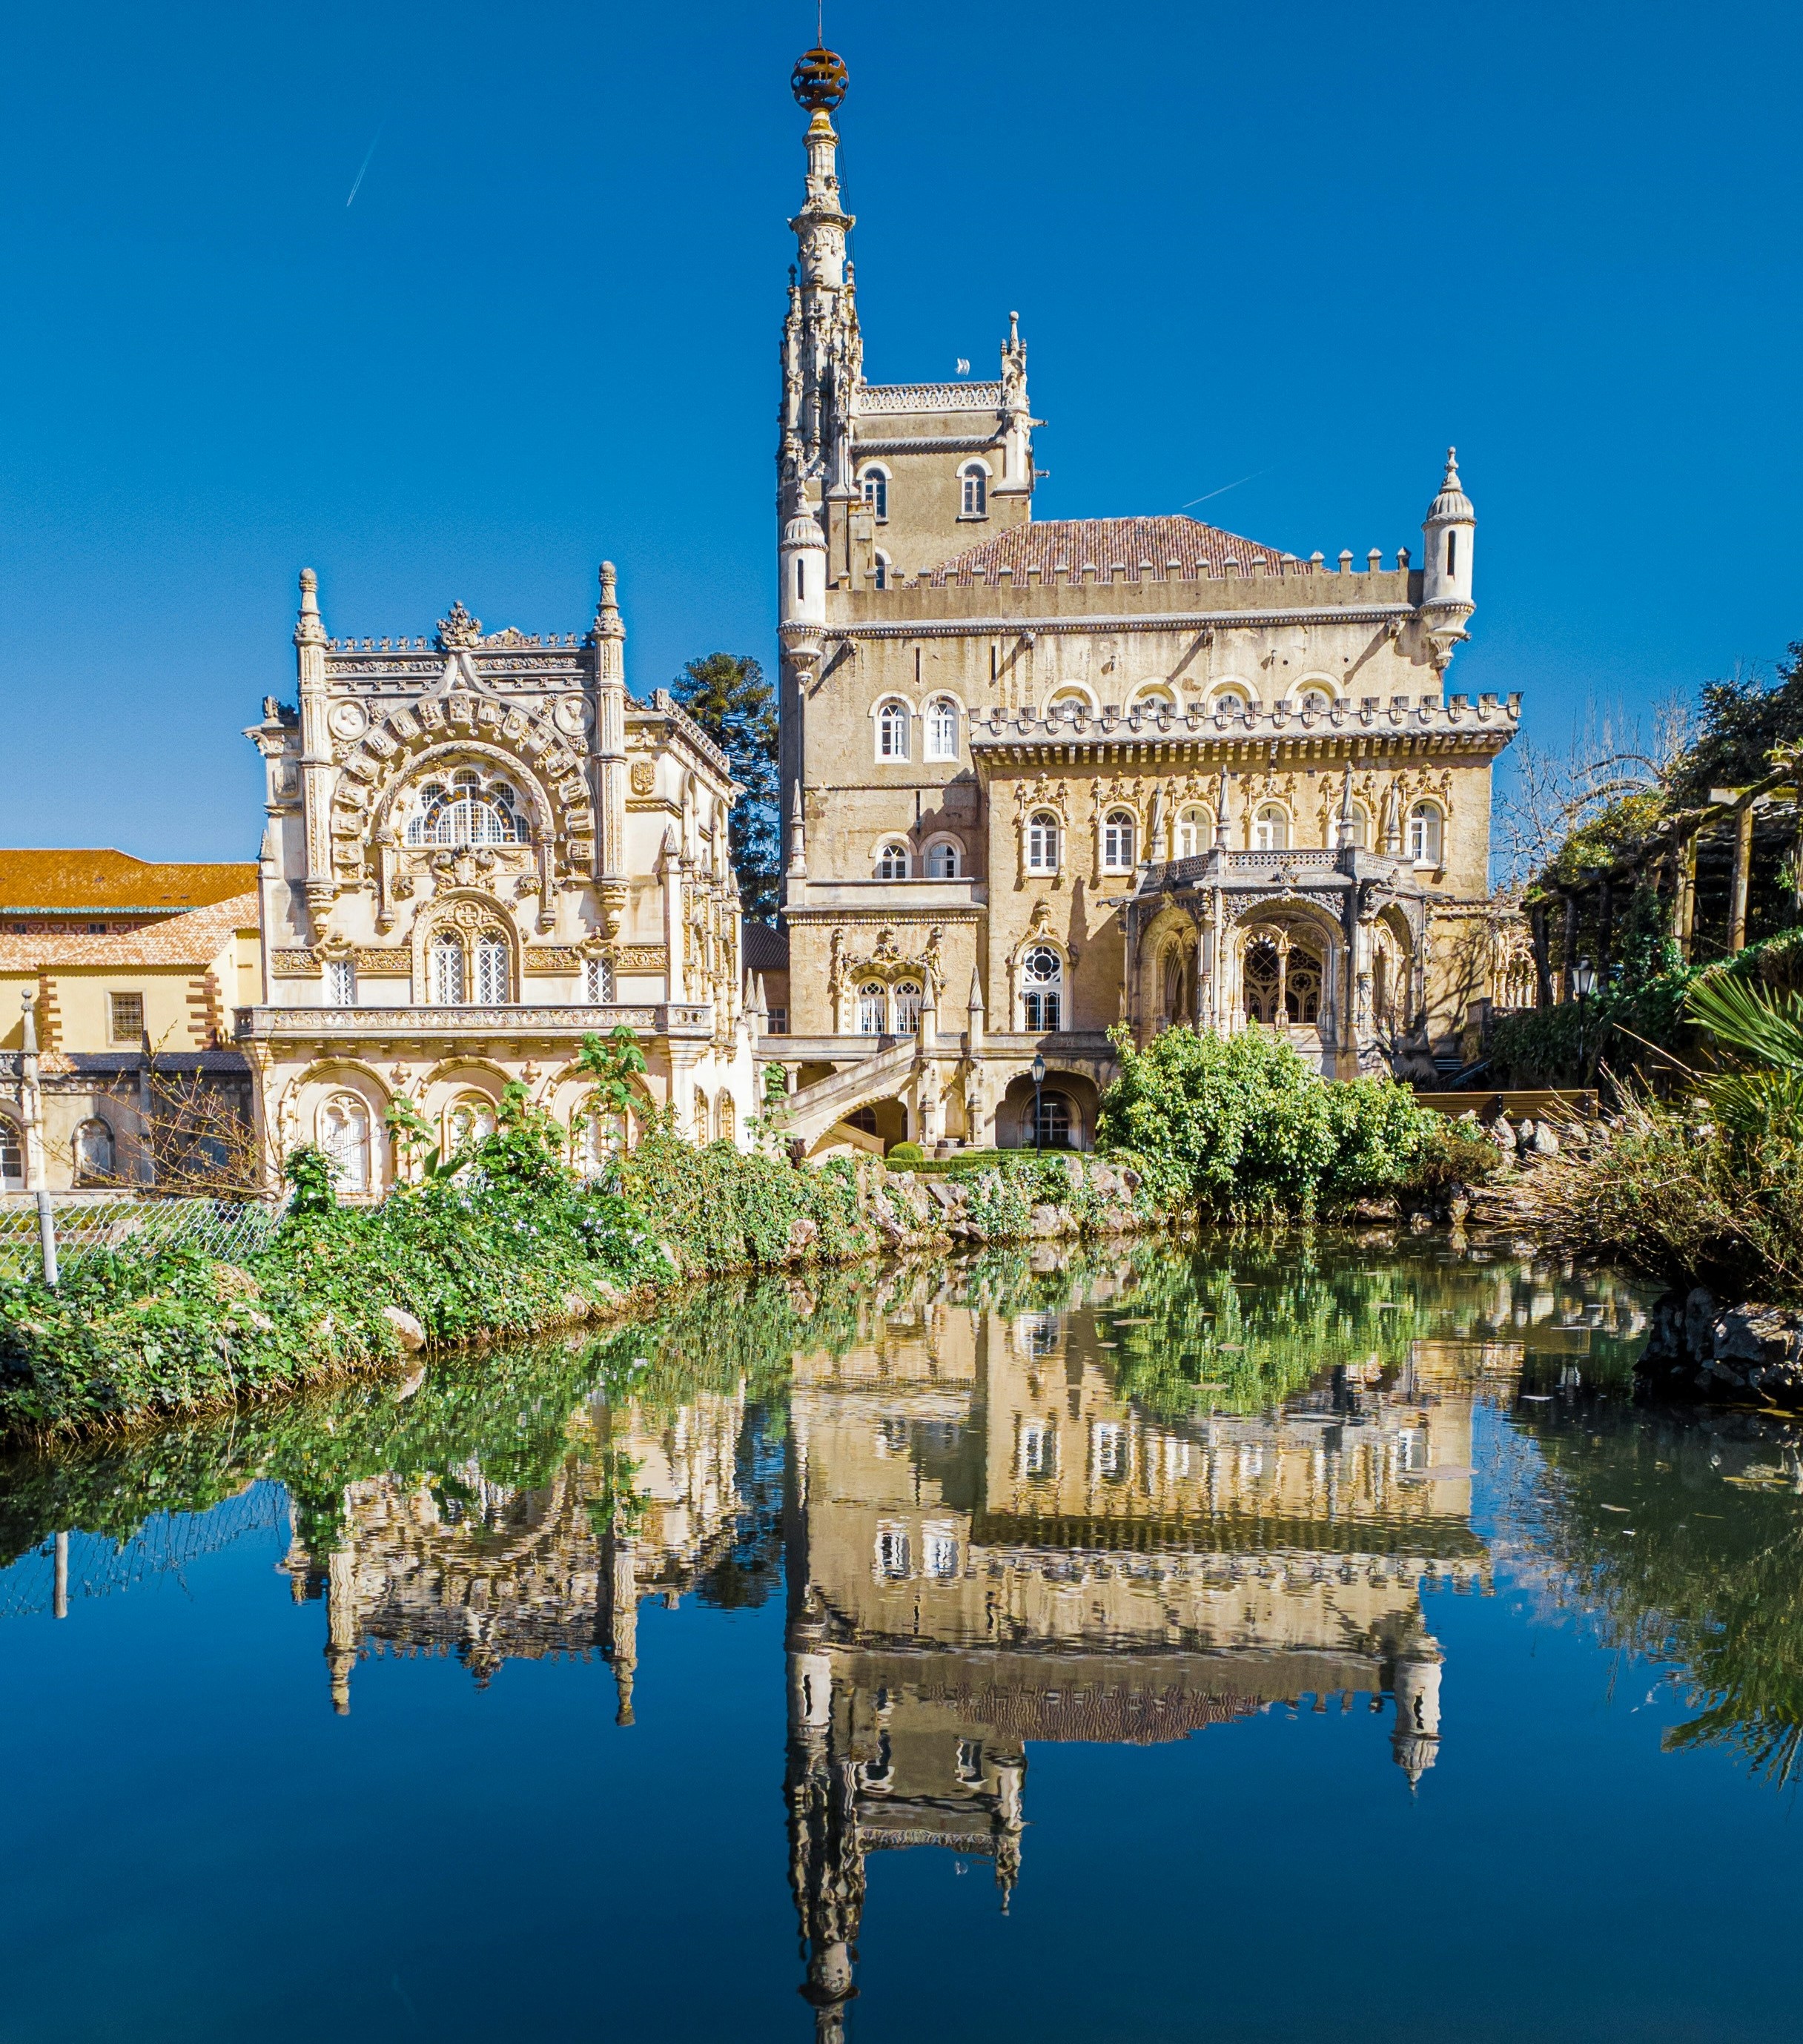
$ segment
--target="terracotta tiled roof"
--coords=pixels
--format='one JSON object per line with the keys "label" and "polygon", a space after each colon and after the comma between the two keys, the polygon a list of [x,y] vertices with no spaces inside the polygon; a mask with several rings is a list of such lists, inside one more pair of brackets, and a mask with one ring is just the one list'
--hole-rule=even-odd
{"label": "terracotta tiled roof", "polygon": [[235,931],[258,926],[259,897],[251,891],[133,930],[100,935],[0,932],[0,970],[31,970],[42,966],[93,965],[117,968],[205,966],[216,959]]}
{"label": "terracotta tiled roof", "polygon": [[252,863],[158,863],[142,861],[113,848],[63,850],[0,849],[0,916],[12,912],[149,910],[172,915],[244,893],[257,885],[257,867]]}
{"label": "terracotta tiled roof", "polygon": [[1048,578],[1056,567],[1077,576],[1087,566],[1105,577],[1113,569],[1164,576],[1176,563],[1176,572],[1187,578],[1221,571],[1229,558],[1244,570],[1274,567],[1297,558],[1181,515],[1033,521],[1001,532],[933,568],[926,579],[932,586],[996,583],[1003,568],[1011,570],[1017,586],[1022,586],[1029,568]]}

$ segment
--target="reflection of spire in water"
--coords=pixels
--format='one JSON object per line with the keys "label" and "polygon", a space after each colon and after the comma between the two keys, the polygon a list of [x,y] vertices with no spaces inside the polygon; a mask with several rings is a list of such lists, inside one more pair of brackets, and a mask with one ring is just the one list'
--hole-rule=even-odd
{"label": "reflection of spire in water", "polygon": [[614,1537],[609,1612],[609,1651],[615,1679],[617,1701],[616,1723],[622,1727],[633,1724],[632,1689],[636,1663],[637,1580],[635,1542],[628,1536]]}
{"label": "reflection of spire in water", "polygon": [[1395,1722],[1392,1746],[1397,1762],[1407,1774],[1412,1791],[1418,1785],[1421,1775],[1435,1765],[1439,1747],[1440,1662],[1436,1642],[1424,1636],[1412,1644],[1408,1658],[1397,1661],[1394,1677]]}

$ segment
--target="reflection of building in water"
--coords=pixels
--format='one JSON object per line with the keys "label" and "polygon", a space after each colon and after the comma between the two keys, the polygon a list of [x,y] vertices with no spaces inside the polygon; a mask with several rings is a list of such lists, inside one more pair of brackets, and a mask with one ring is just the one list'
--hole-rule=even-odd
{"label": "reflection of building in water", "polygon": [[1036,1739],[1152,1743],[1297,1700],[1394,1702],[1393,1753],[1413,1785],[1434,1762],[1440,1735],[1440,1650],[1428,1630],[1417,1589],[1423,1576],[1467,1589],[1485,1577],[1486,1554],[1470,1527],[1473,1391],[1483,1373],[1509,1370],[1520,1354],[1506,1344],[1417,1343],[1410,1365],[1386,1387],[1375,1363],[1340,1369],[1331,1386],[1277,1415],[1159,1425],[1121,1397],[1091,1311],[1002,1317],[936,1301],[839,1358],[798,1358],[792,1400],[789,1554],[791,1869],[821,2037],[840,2034],[870,1853],[928,1842],[993,1861],[1005,1904],[1020,1870],[1028,1742]]}
{"label": "reflection of building in water", "polygon": [[483,1685],[506,1659],[603,1651],[615,1669],[621,1723],[632,1723],[638,1600],[655,1593],[673,1603],[731,1543],[738,1510],[735,1458],[744,1412],[743,1394],[703,1393],[673,1412],[610,1408],[599,1399],[579,1408],[568,1422],[569,1450],[543,1487],[518,1489],[488,1481],[478,1463],[420,1481],[388,1475],[356,1481],[344,1490],[336,1546],[321,1558],[296,1540],[284,1565],[299,1595],[327,1595],[329,1660],[335,1708],[348,1711],[351,1669],[370,1644],[398,1651],[454,1651]]}

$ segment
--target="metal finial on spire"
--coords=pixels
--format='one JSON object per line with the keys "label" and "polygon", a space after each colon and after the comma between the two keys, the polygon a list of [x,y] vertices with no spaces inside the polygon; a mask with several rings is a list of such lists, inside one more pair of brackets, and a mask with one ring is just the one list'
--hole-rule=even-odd
{"label": "metal finial on spire", "polygon": [[825,47],[823,37],[798,60],[791,74],[791,91],[798,103],[811,112],[831,113],[842,102],[849,82],[846,64],[836,53]]}

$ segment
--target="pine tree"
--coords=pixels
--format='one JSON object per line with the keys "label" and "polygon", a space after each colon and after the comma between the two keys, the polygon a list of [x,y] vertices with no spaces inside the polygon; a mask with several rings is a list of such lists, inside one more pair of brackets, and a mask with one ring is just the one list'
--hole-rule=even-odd
{"label": "pine tree", "polygon": [[752,656],[717,652],[690,660],[672,686],[674,697],[726,753],[744,791],[732,813],[729,840],[744,912],[750,920],[774,923],[778,902],[780,826],[777,763],[778,724],[775,692]]}

